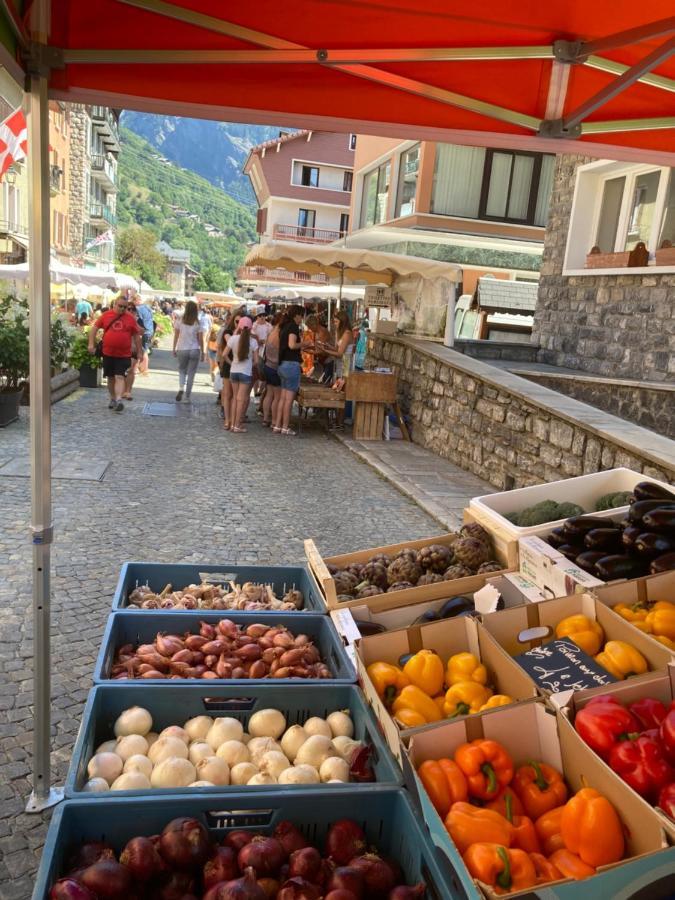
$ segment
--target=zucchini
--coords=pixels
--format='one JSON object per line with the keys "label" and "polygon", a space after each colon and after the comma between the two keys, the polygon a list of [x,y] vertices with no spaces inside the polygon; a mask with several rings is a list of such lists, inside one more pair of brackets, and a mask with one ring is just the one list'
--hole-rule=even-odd
{"label": "zucchini", "polygon": [[606,551],[607,553],[620,550],[621,540],[621,529],[614,527],[606,527],[593,529],[587,532],[584,538],[584,546],[590,550]]}
{"label": "zucchini", "polygon": [[659,508],[647,513],[643,517],[643,524],[651,531],[671,531],[675,534],[675,508]]}
{"label": "zucchini", "polygon": [[651,574],[657,574],[668,571],[675,570],[675,552],[671,552],[658,557],[651,562],[649,570]]}
{"label": "zucchini", "polygon": [[595,570],[597,574],[597,577],[605,581],[610,581],[620,579],[630,579],[638,577],[646,573],[646,561],[632,556],[617,554],[604,556],[597,561]]}
{"label": "zucchini", "polygon": [[675,493],[655,483],[648,481],[644,481],[637,484],[633,490],[633,492],[637,501],[645,500],[660,499],[675,502]]}
{"label": "zucchini", "polygon": [[635,548],[641,556],[652,557],[657,557],[675,551],[675,537],[672,538],[665,535],[649,532],[639,535],[635,542]]}

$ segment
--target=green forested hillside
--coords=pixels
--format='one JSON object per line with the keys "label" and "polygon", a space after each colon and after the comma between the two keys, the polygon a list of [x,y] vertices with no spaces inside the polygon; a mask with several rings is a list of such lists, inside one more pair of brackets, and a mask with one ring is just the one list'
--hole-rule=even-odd
{"label": "green forested hillside", "polygon": [[[200,176],[160,159],[157,151],[149,144],[124,127],[121,131],[122,147],[119,158],[119,191],[117,209],[120,230],[132,224],[149,229],[176,249],[188,249],[191,254],[191,265],[202,274],[200,288],[222,290],[243,260],[247,243],[255,238],[255,217],[251,209],[242,205]],[[224,236],[210,236],[208,226],[212,226]]]}

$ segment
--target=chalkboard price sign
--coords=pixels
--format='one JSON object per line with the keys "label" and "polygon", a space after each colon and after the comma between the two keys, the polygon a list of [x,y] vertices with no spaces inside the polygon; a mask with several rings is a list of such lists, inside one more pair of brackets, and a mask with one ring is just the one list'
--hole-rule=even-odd
{"label": "chalkboard price sign", "polygon": [[618,680],[570,640],[561,640],[557,639],[515,657],[516,662],[523,667],[540,688],[551,693],[558,693],[563,691],[587,689],[614,683]]}

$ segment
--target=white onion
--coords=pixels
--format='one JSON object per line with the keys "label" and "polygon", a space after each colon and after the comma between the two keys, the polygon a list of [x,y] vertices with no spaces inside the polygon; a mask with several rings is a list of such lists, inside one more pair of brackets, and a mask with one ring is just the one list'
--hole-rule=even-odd
{"label": "white onion", "polygon": [[144,735],[144,736],[150,748],[159,738],[159,733],[151,731]]}
{"label": "white onion", "polygon": [[239,721],[230,717],[216,718],[213,725],[207,733],[206,740],[215,751],[224,742],[230,740],[241,740],[243,733],[243,727]]}
{"label": "white onion", "polygon": [[281,747],[286,756],[292,761],[294,761],[298,751],[309,737],[302,726],[298,725],[294,725],[286,731],[281,740]]}
{"label": "white onion", "polygon": [[99,792],[108,791],[110,787],[107,781],[99,776],[88,780],[83,786],[82,790],[86,792]]}
{"label": "white onion", "polygon": [[353,723],[348,713],[341,711],[335,711],[328,716],[326,721],[330,728],[333,737],[342,736],[353,737],[354,731]]}
{"label": "white onion", "polygon": [[125,761],[123,771],[124,773],[133,772],[139,772],[149,779],[153,768],[153,764],[147,756],[137,754],[130,757]]}
{"label": "white onion", "polygon": [[319,774],[322,782],[336,781],[345,782],[350,782],[350,771],[348,763],[340,757],[328,757],[320,766]]}
{"label": "white onion", "polygon": [[213,720],[210,716],[203,715],[190,718],[183,726],[191,741],[205,740],[207,734],[213,724]]}
{"label": "white onion", "polygon": [[187,759],[188,755],[188,746],[179,738],[167,736],[169,737],[160,737],[149,749],[147,754],[150,760],[156,765],[171,757],[178,757]]}
{"label": "white onion", "polygon": [[196,770],[192,763],[187,759],[180,757],[168,757],[155,766],[152,772],[150,781],[153,788],[164,788],[185,787],[197,780],[196,775]]}
{"label": "white onion", "polygon": [[249,785],[268,785],[277,783],[277,780],[273,776],[263,773],[259,772],[252,777],[247,783]]}
{"label": "white onion", "polygon": [[239,740],[247,746],[252,737],[249,733],[245,731]]}
{"label": "white onion", "polygon": [[124,761],[135,755],[146,755],[148,751],[148,744],[145,738],[138,734],[131,734],[118,738],[115,753]]}
{"label": "white onion", "polygon": [[248,730],[252,737],[270,737],[276,739],[282,735],[286,728],[286,720],[283,714],[279,710],[273,709],[264,709],[254,714],[249,721],[248,726]]}
{"label": "white onion", "polygon": [[336,749],[331,740],[325,736],[319,735],[313,735],[306,740],[299,750],[294,761],[296,765],[301,764],[308,764],[318,769],[323,761],[329,757],[336,755]]}
{"label": "white onion", "polygon": [[95,753],[97,754],[101,753],[110,752],[115,753],[117,745],[117,740],[115,739],[104,742],[96,748]]}
{"label": "white onion", "polygon": [[227,741],[220,745],[216,752],[216,756],[226,761],[229,766],[234,766],[240,763],[250,762],[250,754],[246,745],[239,741]]}
{"label": "white onion", "polygon": [[258,773],[258,769],[253,763],[247,762],[243,762],[235,765],[231,768],[230,775],[230,783],[233,785],[245,785]]}
{"label": "white onion", "polygon": [[279,751],[269,751],[260,758],[259,767],[261,772],[272,775],[276,780],[281,773],[291,765],[290,762],[283,752]]}
{"label": "white onion", "polygon": [[365,745],[361,742],[352,740],[352,739],[346,736],[338,736],[332,740],[334,745],[337,749],[339,754],[349,763],[350,763],[355,752]]}
{"label": "white onion", "polygon": [[257,737],[251,739],[247,747],[251,760],[254,764],[259,765],[259,761],[266,752],[273,751],[280,751],[281,747],[276,741],[268,737]]}
{"label": "white onion", "polygon": [[180,726],[176,725],[172,725],[165,728],[160,732],[159,737],[174,737],[179,739],[185,743],[186,745],[190,743],[191,738],[186,730]]}
{"label": "white onion", "polygon": [[211,782],[203,780],[198,780],[187,786],[191,788],[200,787],[215,787],[215,785]]}
{"label": "white onion", "polygon": [[152,729],[152,715],[145,709],[138,706],[134,706],[121,713],[114,725],[114,733],[117,737],[134,734],[145,735]]}
{"label": "white onion", "polygon": [[151,786],[149,779],[142,773],[138,771],[134,771],[121,774],[112,784],[111,791],[124,790],[148,790]]}
{"label": "white onion", "polygon": [[197,765],[197,774],[200,779],[209,781],[216,785],[227,785],[230,781],[230,770],[229,766],[225,760],[217,757],[212,757],[201,760]]}
{"label": "white onion", "polygon": [[303,764],[295,766],[289,767],[281,773],[278,779],[278,784],[310,784],[319,783],[320,779],[317,769],[310,765]]}
{"label": "white onion", "polygon": [[319,735],[323,736],[329,739],[333,736],[332,731],[327,721],[319,717],[311,717],[303,723],[303,728],[308,737]]}
{"label": "white onion", "polygon": [[213,757],[215,756],[213,749],[206,741],[193,741],[188,748],[188,758],[196,767],[202,759]]}
{"label": "white onion", "polygon": [[123,761],[117,754],[109,752],[105,752],[96,755],[91,758],[87,767],[87,771],[90,778],[104,778],[109,785],[122,773],[123,767]]}

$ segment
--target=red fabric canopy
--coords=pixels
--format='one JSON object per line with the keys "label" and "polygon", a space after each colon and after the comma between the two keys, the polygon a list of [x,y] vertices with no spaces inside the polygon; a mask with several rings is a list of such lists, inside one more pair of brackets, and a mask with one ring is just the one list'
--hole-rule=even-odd
{"label": "red fabric canopy", "polygon": [[[537,134],[537,119],[564,117],[619,76],[587,64],[598,60],[630,67],[675,38],[675,16],[647,40],[628,39],[617,46],[597,49],[587,63],[560,64],[549,58],[554,41],[589,41],[664,20],[673,13],[672,0],[647,0],[641,3],[592,0],[482,0],[462,5],[444,0],[267,0],[234,3],[217,0],[183,0],[170,4],[155,0],[52,0],[50,45],[68,50],[259,51],[268,53],[295,48],[329,51],[329,62],[337,50],[363,50],[358,75],[346,65],[323,65],[311,58],[301,62],[173,63],[171,56],[158,63],[77,61],[51,72],[52,94],[67,99],[103,103],[176,114],[362,132],[486,143],[517,144],[541,148],[544,139]],[[634,83],[585,117],[584,123],[675,117],[675,57],[672,53],[651,70],[662,85]],[[674,118],[664,126],[584,134],[576,141],[546,139],[546,150],[563,149],[608,156],[641,157],[630,150],[647,150],[650,156],[674,164],[675,138]],[[376,51],[411,48],[550,48],[548,58],[378,61]],[[534,127],[483,112],[434,96],[430,87],[533,117]],[[567,81],[564,101],[556,111],[552,75]],[[377,81],[390,75],[407,80],[403,89]],[[180,20],[194,13],[214,19],[198,24]]]}

